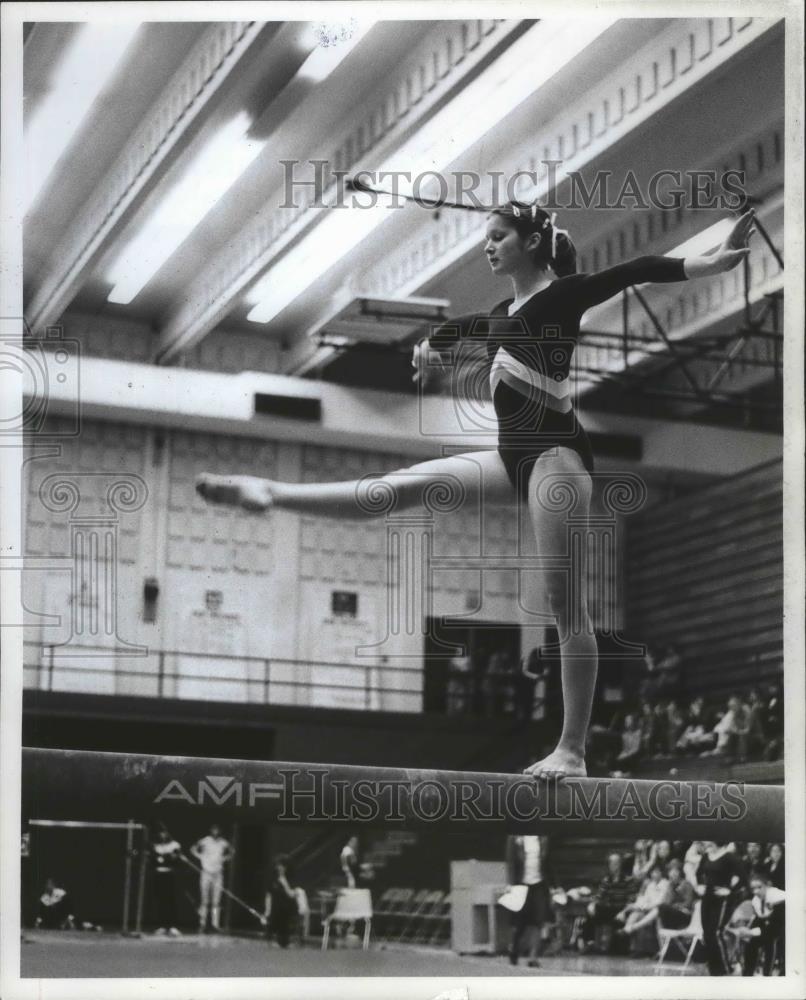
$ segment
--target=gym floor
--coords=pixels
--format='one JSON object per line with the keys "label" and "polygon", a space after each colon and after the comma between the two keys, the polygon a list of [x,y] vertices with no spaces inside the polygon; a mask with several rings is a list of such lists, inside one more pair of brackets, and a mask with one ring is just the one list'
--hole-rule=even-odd
{"label": "gym floor", "polygon": [[[222,936],[218,937],[189,935],[179,938],[144,936],[138,938],[102,933],[59,931],[26,931],[21,946],[21,974],[23,978],[221,977],[410,976],[583,976],[587,975],[640,976],[653,975],[652,960],[566,954],[542,958],[540,969],[528,969],[524,958],[518,967],[511,966],[505,956],[460,956],[447,949],[377,944],[365,952],[357,947],[339,947],[323,952],[316,946],[283,950],[260,939]],[[681,967],[676,962],[670,966],[670,974],[678,975]],[[694,966],[691,974],[704,974],[704,966]]]}

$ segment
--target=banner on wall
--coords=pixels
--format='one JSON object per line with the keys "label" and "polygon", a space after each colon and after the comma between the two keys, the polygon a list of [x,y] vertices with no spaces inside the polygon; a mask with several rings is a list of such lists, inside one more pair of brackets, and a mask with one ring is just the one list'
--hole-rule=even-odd
{"label": "banner on wall", "polygon": [[360,590],[335,589],[328,585],[316,584],[303,596],[304,620],[301,643],[302,657],[312,662],[309,680],[311,685],[310,704],[326,707],[359,708],[373,707],[376,696],[366,689],[377,685],[372,659],[357,656],[357,647],[377,641],[378,634],[376,600],[374,595]]}
{"label": "banner on wall", "polygon": [[261,678],[250,676],[250,671],[256,668],[244,658],[246,650],[246,630],[240,613],[224,611],[224,595],[219,591],[207,591],[204,598],[204,607],[189,609],[182,623],[181,649],[193,650],[195,654],[177,657],[175,697],[230,701],[251,701],[254,687]]}

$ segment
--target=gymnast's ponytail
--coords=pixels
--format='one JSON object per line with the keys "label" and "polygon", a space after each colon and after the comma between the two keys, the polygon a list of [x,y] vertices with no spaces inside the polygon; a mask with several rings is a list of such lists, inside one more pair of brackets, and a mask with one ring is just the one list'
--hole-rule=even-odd
{"label": "gymnast's ponytail", "polygon": [[564,230],[554,230],[554,251],[549,263],[555,274],[559,277],[575,274],[577,270],[577,256],[576,249],[568,233]]}

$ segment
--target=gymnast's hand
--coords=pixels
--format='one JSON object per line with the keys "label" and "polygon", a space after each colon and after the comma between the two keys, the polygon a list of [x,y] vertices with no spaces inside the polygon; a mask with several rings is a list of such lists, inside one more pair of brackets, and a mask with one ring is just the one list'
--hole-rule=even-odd
{"label": "gymnast's hand", "polygon": [[750,254],[749,239],[756,230],[754,226],[755,216],[754,210],[750,209],[737,220],[731,232],[720,246],[713,253],[702,256],[686,257],[684,263],[685,274],[690,278],[709,276],[719,274],[733,269]]}
{"label": "gymnast's hand", "polygon": [[274,500],[271,481],[249,476],[222,476],[209,473],[201,473],[196,480],[196,491],[208,502],[216,504],[239,507],[248,511],[261,512],[272,506]]}
{"label": "gymnast's hand", "polygon": [[412,366],[415,370],[411,381],[425,389],[433,385],[437,379],[436,367],[433,363],[434,358],[438,357],[437,353],[432,350],[427,339],[423,339],[414,346],[412,358]]}

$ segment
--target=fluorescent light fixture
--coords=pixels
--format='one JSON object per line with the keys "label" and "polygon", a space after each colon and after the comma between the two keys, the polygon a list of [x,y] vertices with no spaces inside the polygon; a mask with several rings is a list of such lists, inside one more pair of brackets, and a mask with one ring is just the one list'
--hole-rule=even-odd
{"label": "fluorescent light fixture", "polygon": [[[458,95],[438,112],[381,166],[380,170],[404,170],[415,176],[429,170],[443,170],[480,139],[497,123],[566,65],[617,20],[600,17],[558,22],[542,20],[527,32]],[[247,295],[253,307],[246,318],[256,323],[268,323],[367,236],[388,217],[388,206],[379,204],[376,208],[340,210],[327,214],[321,223],[289,253],[272,266]]]}
{"label": "fluorescent light fixture", "polygon": [[[233,185],[266,145],[267,140],[255,141],[246,134],[251,122],[246,112],[241,112],[218,132],[200,151],[181,178],[163,198],[154,213],[116,259],[106,276],[113,285],[107,301],[120,304],[129,304],[215,205]],[[351,21],[337,24],[310,26],[308,44],[317,46],[294,75],[302,80],[320,82],[328,77],[375,23]]]}
{"label": "fluorescent light fixture", "polygon": [[106,274],[113,286],[107,301],[122,304],[130,303],[210,210],[223,196],[265,146],[265,140],[255,141],[246,134],[252,120],[246,111],[242,111],[219,130],[202,148],[179,179],[164,196],[151,216],[122,250]]}
{"label": "fluorescent light fixture", "polygon": [[316,46],[297,72],[299,78],[320,83],[330,75],[374,25],[374,21],[359,22],[354,19],[345,22],[325,23],[314,23],[309,26],[308,35],[308,45]]}
{"label": "fluorescent light fixture", "polygon": [[68,45],[52,76],[48,96],[39,103],[24,127],[24,145],[26,161],[26,211],[34,203],[59,159],[66,149],[101,92],[113,76],[140,25],[139,21],[119,24],[102,23],[81,25]]}

